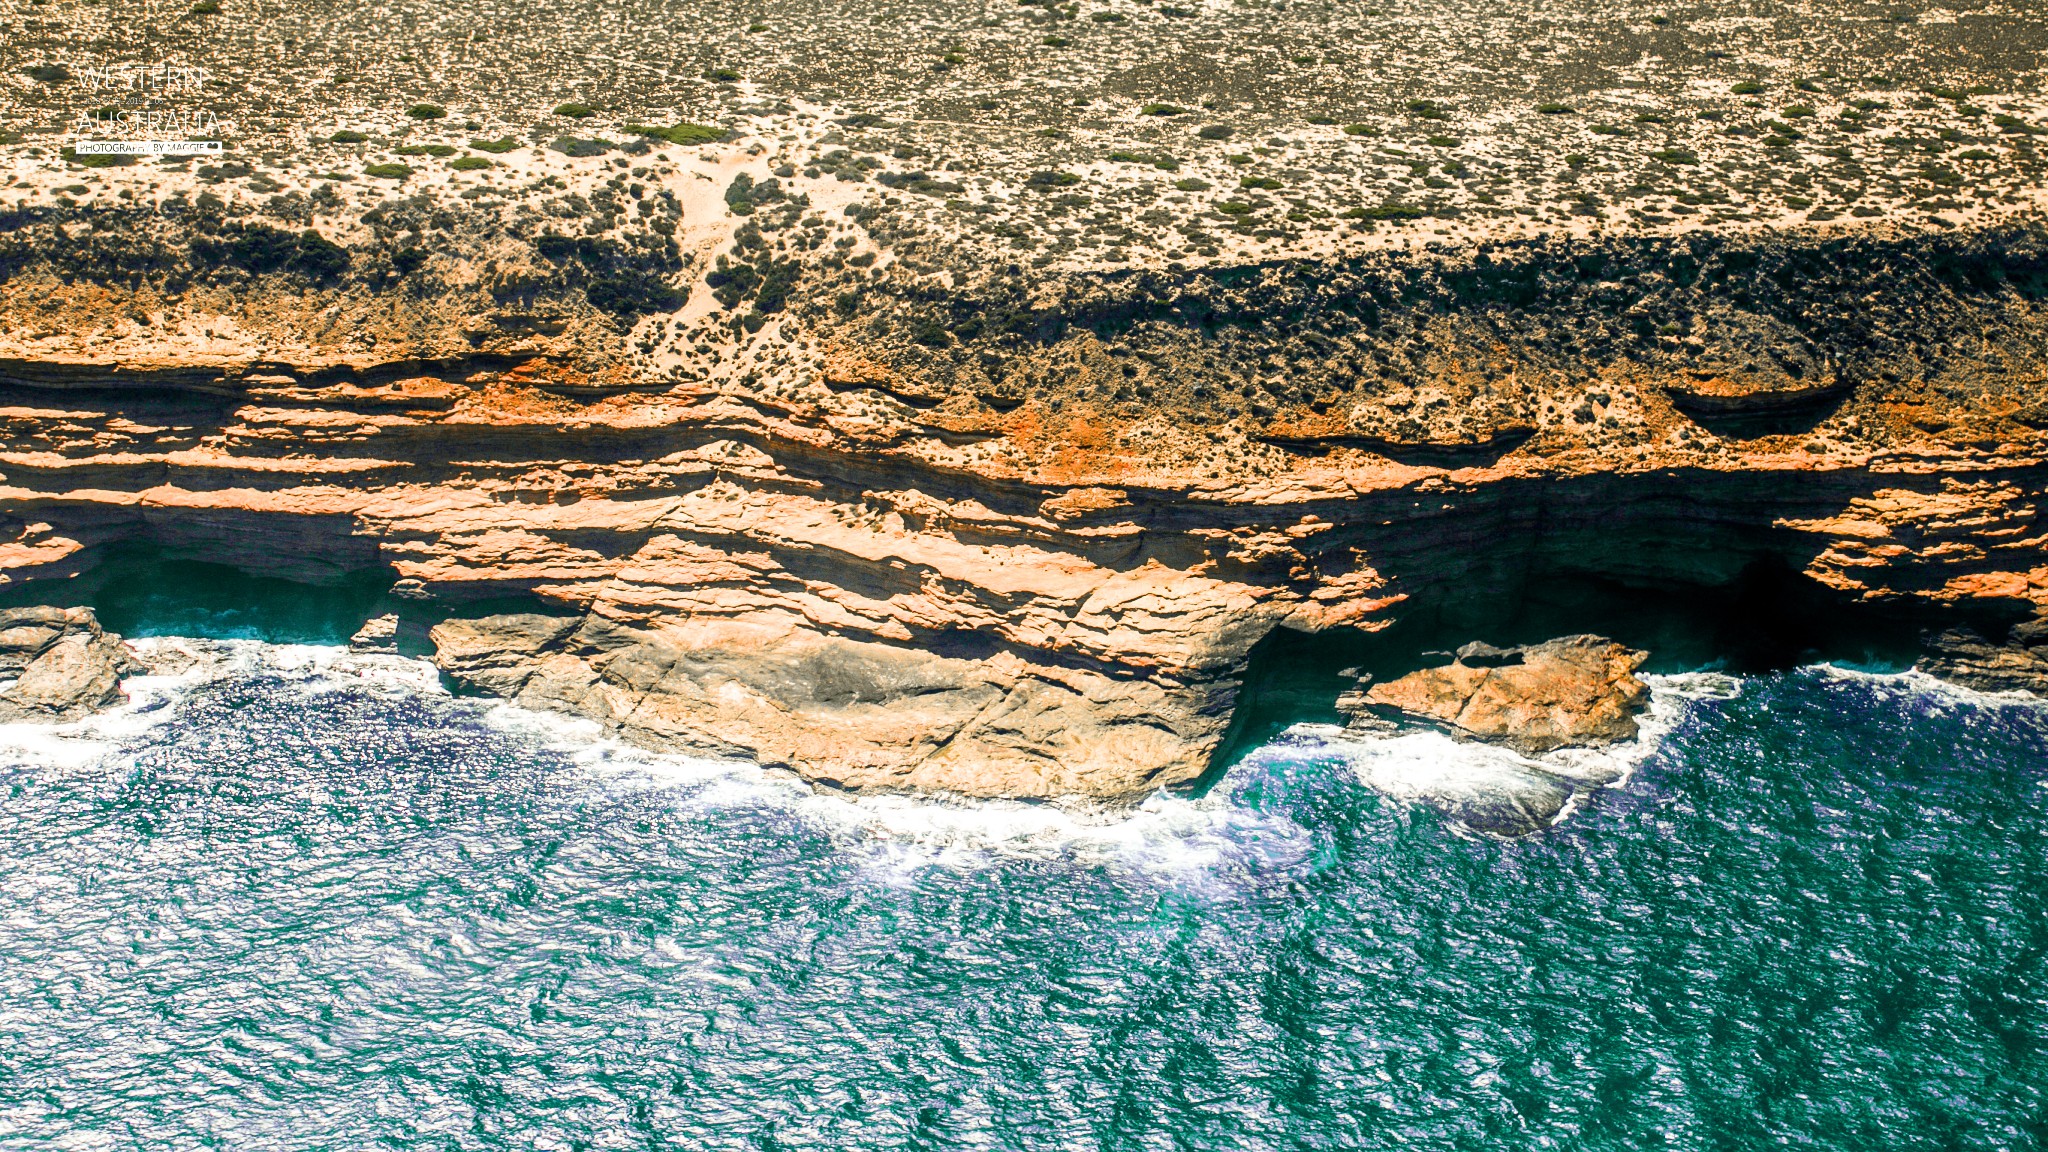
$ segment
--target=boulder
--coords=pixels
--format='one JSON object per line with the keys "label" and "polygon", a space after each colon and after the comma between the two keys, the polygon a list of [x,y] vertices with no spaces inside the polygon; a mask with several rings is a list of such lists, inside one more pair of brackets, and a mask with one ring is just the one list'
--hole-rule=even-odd
{"label": "boulder", "polygon": [[0,610],[0,703],[0,722],[61,722],[75,720],[121,700],[120,678],[140,670],[118,636],[104,631],[90,608],[33,607]]}
{"label": "boulder", "polygon": [[[1649,655],[1598,636],[1578,635],[1514,649],[1467,645],[1458,662],[1419,671],[1389,682],[1373,685],[1355,700],[1357,706],[1396,709],[1406,715],[1440,723],[1459,735],[1504,744],[1531,756],[1562,747],[1603,745],[1635,737],[1637,716],[1648,703],[1648,686],[1633,674]],[[1473,661],[1462,658],[1469,648]]]}

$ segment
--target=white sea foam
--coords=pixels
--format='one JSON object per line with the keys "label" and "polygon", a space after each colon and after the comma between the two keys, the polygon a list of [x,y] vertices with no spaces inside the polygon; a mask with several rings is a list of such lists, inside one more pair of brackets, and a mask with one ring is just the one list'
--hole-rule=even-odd
{"label": "white sea foam", "polygon": [[1289,819],[1264,816],[1233,804],[1225,787],[1201,798],[1159,793],[1134,806],[1112,806],[1073,802],[1056,804],[887,793],[855,793],[815,789],[792,774],[741,761],[651,751],[621,742],[590,720],[498,703],[485,714],[492,726],[564,755],[611,786],[659,788],[676,792],[676,802],[696,810],[772,806],[867,854],[879,874],[908,877],[927,867],[973,867],[1004,858],[1086,861],[1158,873],[1205,874],[1234,862],[1274,866],[1308,852],[1306,833]]}
{"label": "white sea foam", "polygon": [[1531,757],[1506,747],[1455,738],[1432,728],[1412,727],[1384,734],[1352,731],[1328,724],[1297,724],[1255,757],[1334,758],[1346,762],[1368,786],[1399,801],[1432,803],[1455,814],[1507,813],[1543,824],[1567,819],[1593,790],[1626,785],[1636,767],[1651,755],[1696,700],[1733,697],[1741,688],[1738,679],[1713,672],[1644,677],[1651,690],[1650,704],[1638,720],[1638,732],[1634,739],[1600,748],[1567,748]]}
{"label": "white sea foam", "polygon": [[1903,671],[1877,671],[1829,663],[1812,666],[1814,671],[1836,680],[1862,682],[1944,702],[1977,707],[1998,707],[2018,705],[2048,706],[2048,701],[2033,693],[2024,691],[1988,691],[1969,688],[1916,669]]}
{"label": "white sea foam", "polygon": [[389,655],[357,653],[340,646],[268,644],[251,640],[218,640],[176,637],[141,637],[127,642],[132,653],[149,671],[122,679],[123,703],[72,722],[0,725],[0,763],[73,768],[87,767],[174,718],[179,704],[198,686],[227,678],[269,672],[291,675],[310,696],[354,685],[392,693],[445,692],[431,663]]}
{"label": "white sea foam", "polygon": [[114,745],[108,741],[94,739],[78,724],[65,725],[17,723],[0,725],[0,766],[79,768],[95,762],[112,750]]}
{"label": "white sea foam", "polygon": [[[1202,797],[1160,793],[1136,805],[1049,804],[817,790],[786,772],[739,761],[650,751],[621,742],[592,721],[500,702],[482,706],[485,722],[508,735],[563,755],[606,786],[657,788],[674,792],[677,803],[703,810],[763,806],[779,809],[872,856],[877,869],[908,874],[925,867],[966,867],[994,859],[1023,857],[1097,862],[1154,872],[1199,875],[1234,866],[1257,869],[1300,858],[1312,849],[1306,832],[1284,816],[1264,814],[1236,802],[1229,779]],[[1299,725],[1251,757],[1341,757],[1373,788],[1404,800],[1483,802],[1565,782],[1565,815],[1587,789],[1622,783],[1696,698],[1732,695],[1738,683],[1730,677],[1698,673],[1650,678],[1653,698],[1634,741],[1600,750],[1566,750],[1536,758],[1419,729],[1382,737],[1354,735],[1329,725]],[[446,693],[428,661],[318,645],[271,645],[254,641],[147,638],[132,643],[152,672],[124,680],[128,703],[73,724],[0,726],[0,756],[23,763],[87,765],[175,716],[179,701],[200,685],[235,676],[283,674],[311,697],[352,687],[396,694]]]}

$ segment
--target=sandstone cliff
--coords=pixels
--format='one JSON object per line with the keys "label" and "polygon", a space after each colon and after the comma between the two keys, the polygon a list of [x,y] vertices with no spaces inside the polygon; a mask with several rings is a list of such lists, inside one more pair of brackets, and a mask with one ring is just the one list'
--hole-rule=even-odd
{"label": "sandstone cliff", "polygon": [[[1724,585],[1761,558],[1783,563],[1847,600],[1971,624],[1997,649],[2007,628],[2047,613],[2048,241],[2039,225],[1574,239],[1127,274],[1000,274],[952,285],[893,266],[847,281],[801,278],[764,325],[721,322],[703,279],[680,316],[709,316],[720,367],[654,371],[632,344],[662,318],[607,314],[574,276],[543,281],[510,313],[481,288],[390,280],[371,236],[335,275],[213,262],[175,219],[143,240],[102,231],[59,245],[57,216],[14,219],[0,318],[0,577],[17,600],[62,600],[60,581],[130,544],[320,586],[386,573],[394,607],[459,683],[597,717],[650,744],[756,757],[835,785],[940,788],[978,795],[1123,797],[1199,776],[1226,731],[1249,653],[1275,629],[1376,629],[1408,616],[1457,622],[1552,578],[1580,574],[1631,584]],[[228,340],[183,344],[164,335],[164,316],[202,309]]]}

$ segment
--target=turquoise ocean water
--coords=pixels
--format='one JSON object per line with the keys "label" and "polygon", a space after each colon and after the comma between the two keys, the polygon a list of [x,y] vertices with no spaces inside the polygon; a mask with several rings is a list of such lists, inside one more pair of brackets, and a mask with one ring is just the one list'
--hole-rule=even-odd
{"label": "turquoise ocean water", "polygon": [[[308,1149],[1525,1149],[2024,1149],[2048,1146],[2048,707],[1825,667],[1659,688],[1667,723],[1619,784],[1591,793],[1550,830],[1512,841],[1469,834],[1430,808],[1386,794],[1388,750],[1297,732],[1251,752],[1208,791],[1117,814],[821,795],[757,770],[621,749],[574,724],[448,695],[409,661],[238,643],[211,675],[140,682],[132,709],[73,730],[0,729],[0,1149]],[[1456,752],[1429,742],[1401,753],[1398,774],[1427,775]]]}

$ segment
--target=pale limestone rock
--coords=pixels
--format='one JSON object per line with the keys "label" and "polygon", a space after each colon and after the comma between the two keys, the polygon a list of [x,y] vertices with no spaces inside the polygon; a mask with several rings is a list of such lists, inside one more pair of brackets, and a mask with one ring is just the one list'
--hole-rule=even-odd
{"label": "pale limestone rock", "polygon": [[0,610],[0,682],[12,681],[0,690],[0,722],[59,722],[77,719],[121,700],[120,678],[138,669],[117,636],[102,630],[91,608],[37,607]]}

